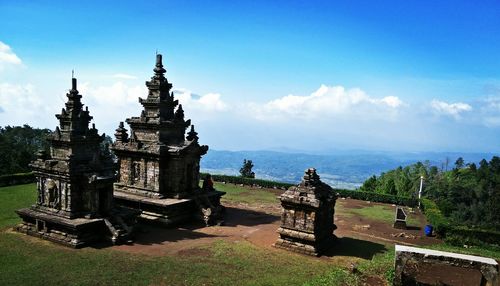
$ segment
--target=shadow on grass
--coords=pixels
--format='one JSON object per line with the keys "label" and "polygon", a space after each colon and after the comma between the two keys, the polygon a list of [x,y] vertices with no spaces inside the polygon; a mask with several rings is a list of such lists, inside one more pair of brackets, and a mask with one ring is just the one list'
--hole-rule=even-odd
{"label": "shadow on grass", "polygon": [[387,248],[382,244],[364,240],[348,237],[342,237],[337,239],[332,243],[335,244],[322,255],[330,257],[335,256],[345,256],[356,257],[364,259],[372,259],[374,255],[387,251]]}

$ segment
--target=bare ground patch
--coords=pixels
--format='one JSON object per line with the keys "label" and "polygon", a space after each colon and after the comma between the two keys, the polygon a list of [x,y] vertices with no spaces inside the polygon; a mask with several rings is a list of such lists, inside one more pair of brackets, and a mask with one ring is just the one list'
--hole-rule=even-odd
{"label": "bare ground patch", "polygon": [[[130,245],[113,246],[118,250],[149,255],[196,255],[200,247],[210,244],[220,239],[231,241],[247,241],[260,248],[265,248],[271,251],[283,251],[274,249],[272,245],[278,238],[276,231],[280,224],[281,207],[278,202],[273,204],[269,203],[251,204],[235,202],[224,202],[227,209],[225,225],[221,226],[207,227],[195,223],[176,228],[163,228],[159,226],[144,226],[137,235],[134,243]],[[348,199],[339,201],[336,210],[335,223],[338,228],[334,233],[339,238],[327,257],[352,255],[365,259],[370,259],[374,254],[384,251],[385,247],[396,244],[421,245],[429,245],[441,242],[435,238],[427,237],[423,234],[423,227],[425,223],[425,219],[422,214],[415,214],[422,223],[407,230],[394,229],[392,225],[361,216],[347,215],[342,210],[353,208],[360,208],[368,206],[367,202]],[[360,255],[355,252],[350,252],[344,248],[356,248],[363,247],[367,249],[367,255]],[[380,204],[389,207],[393,206],[386,204]],[[384,249],[380,249],[377,245],[381,245]],[[207,255],[204,251],[200,256]],[[337,245],[343,245],[342,249]],[[405,235],[400,235],[403,231]]]}

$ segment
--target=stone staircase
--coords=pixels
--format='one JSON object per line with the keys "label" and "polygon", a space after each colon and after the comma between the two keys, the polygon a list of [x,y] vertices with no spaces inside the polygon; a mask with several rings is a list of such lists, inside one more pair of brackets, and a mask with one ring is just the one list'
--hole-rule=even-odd
{"label": "stone staircase", "polygon": [[113,214],[103,219],[110,233],[108,237],[111,242],[115,245],[130,242],[132,237],[133,227],[129,226],[122,218],[120,215]]}

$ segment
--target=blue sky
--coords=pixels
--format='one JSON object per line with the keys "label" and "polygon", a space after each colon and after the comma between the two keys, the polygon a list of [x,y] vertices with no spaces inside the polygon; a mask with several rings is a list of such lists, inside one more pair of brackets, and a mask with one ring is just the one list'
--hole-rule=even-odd
{"label": "blue sky", "polygon": [[69,89],[71,69],[75,69],[83,96],[100,131],[111,135],[120,120],[140,114],[137,96],[146,97],[144,83],[151,75],[156,50],[163,54],[168,78],[174,85],[176,93],[199,132],[202,142],[220,150],[291,149],[321,151],[355,149],[404,151],[429,151],[500,152],[500,4],[496,1],[362,1],[273,1],[86,1],[79,4],[66,1],[0,1],[0,125],[28,124],[53,129],[57,123],[53,114],[62,108],[65,90]]}

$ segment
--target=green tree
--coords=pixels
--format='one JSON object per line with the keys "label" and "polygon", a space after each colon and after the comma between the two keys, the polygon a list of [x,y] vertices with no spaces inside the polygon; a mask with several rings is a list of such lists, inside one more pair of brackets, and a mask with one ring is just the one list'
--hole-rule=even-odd
{"label": "green tree", "polygon": [[464,164],[464,161],[462,157],[460,157],[456,160],[455,164],[455,168],[458,169],[459,169],[463,168]]}
{"label": "green tree", "polygon": [[250,160],[244,159],[242,167],[240,169],[240,173],[242,177],[251,178],[255,178],[255,174],[252,170],[252,169],[254,166],[252,160]]}
{"label": "green tree", "polygon": [[383,173],[378,177],[373,176],[367,179],[359,190],[367,191],[373,189],[378,193],[402,196],[414,196],[420,185],[420,176],[424,176],[425,182],[423,191],[424,195],[434,200],[443,214],[455,224],[500,230],[500,212],[497,208],[500,204],[500,157],[495,156],[489,162],[483,158],[477,167],[474,163],[465,163],[463,158],[458,158],[453,169],[449,171],[444,171],[427,163],[423,164],[419,162],[405,167],[400,167]]}
{"label": "green tree", "polygon": [[375,192],[377,185],[377,177],[374,175],[372,176],[366,180],[360,188],[361,191],[368,192]]}
{"label": "green tree", "polygon": [[41,149],[48,150],[49,146],[47,138],[50,133],[50,130],[33,128],[28,125],[22,126],[5,126],[4,128],[0,127],[0,175],[5,174],[10,174],[29,171],[29,163],[35,159],[37,151]]}

